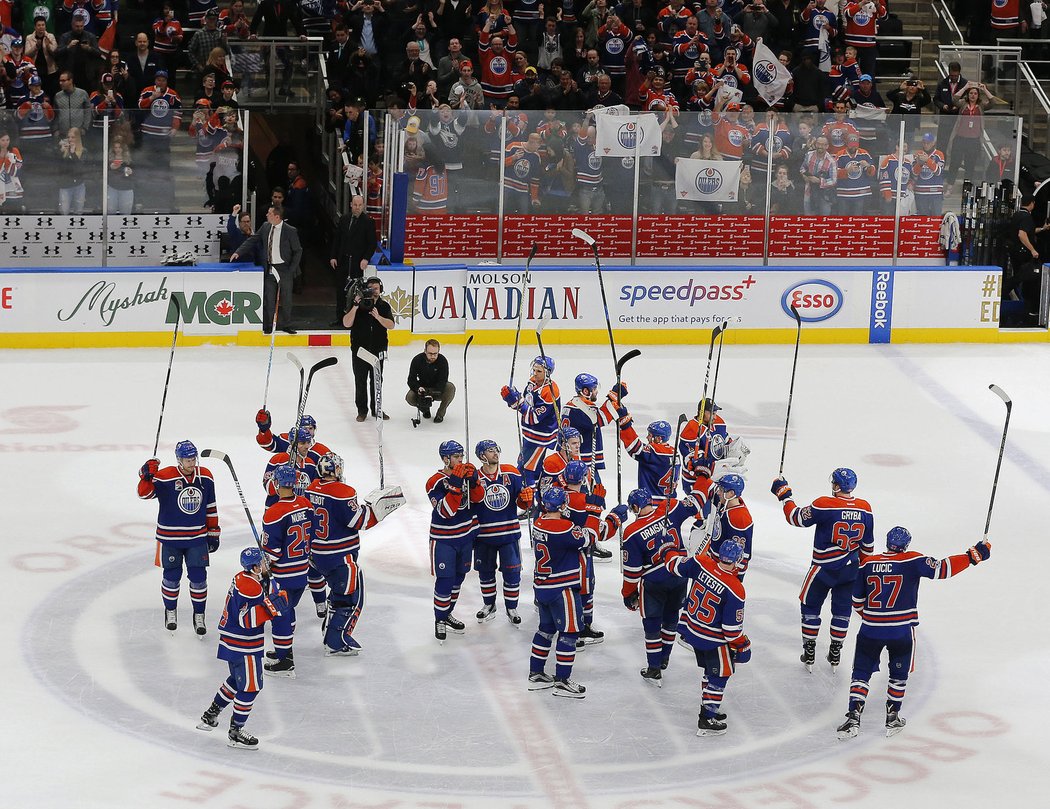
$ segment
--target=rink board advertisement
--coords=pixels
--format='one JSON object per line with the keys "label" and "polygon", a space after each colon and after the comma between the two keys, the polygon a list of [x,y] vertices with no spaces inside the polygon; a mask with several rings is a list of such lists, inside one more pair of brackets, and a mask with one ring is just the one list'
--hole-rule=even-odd
{"label": "rink board advertisement", "polygon": [[185,335],[234,335],[245,329],[262,330],[262,284],[260,268],[245,264],[218,264],[181,267],[142,267],[91,269],[45,269],[6,270],[0,273],[0,331],[10,335],[110,335],[94,342],[135,345],[134,334],[171,331],[177,318]]}
{"label": "rink board advertisement", "polygon": [[[736,342],[780,342],[794,338],[792,307],[797,308],[808,338],[815,341],[887,343],[909,332],[925,339],[997,339],[999,306],[992,306],[989,289],[998,290],[1000,268],[858,267],[626,267],[618,266],[602,270],[612,328],[631,332],[636,342],[702,342],[696,333],[727,321]],[[533,267],[523,292],[523,267],[487,265],[440,265],[383,269],[384,285],[411,310],[411,330],[418,334],[446,334],[470,331],[482,339],[516,329],[520,301],[524,305],[523,328],[533,330],[537,322],[547,317],[551,343],[563,336],[574,342],[600,341],[605,336],[605,305],[594,267]]]}

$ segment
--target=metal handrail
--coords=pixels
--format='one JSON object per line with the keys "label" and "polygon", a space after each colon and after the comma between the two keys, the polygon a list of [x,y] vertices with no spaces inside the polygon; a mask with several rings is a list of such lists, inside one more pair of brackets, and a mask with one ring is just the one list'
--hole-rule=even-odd
{"label": "metal handrail", "polygon": [[[904,58],[880,55],[878,63],[889,62],[898,63],[907,62],[907,66],[902,72],[875,76],[876,80],[886,80],[902,78],[906,75],[918,75],[922,68],[924,38],[919,36],[881,36],[876,36],[876,44],[900,42],[918,43],[917,54],[914,46],[910,56]],[[913,68],[913,63],[917,66]]]}
{"label": "metal handrail", "polygon": [[1021,71],[1030,87],[1035,98],[1039,103],[1045,113],[1050,117],[1050,98],[1043,89],[1038,79],[1031,70],[1030,66],[1027,61],[1022,61],[1020,64]]}
{"label": "metal handrail", "polygon": [[965,44],[965,38],[962,34],[957,24],[951,11],[947,5],[946,0],[938,0],[933,5],[934,12],[947,26],[949,30],[949,34],[953,33],[958,39],[958,43],[948,43],[954,45],[961,45]]}

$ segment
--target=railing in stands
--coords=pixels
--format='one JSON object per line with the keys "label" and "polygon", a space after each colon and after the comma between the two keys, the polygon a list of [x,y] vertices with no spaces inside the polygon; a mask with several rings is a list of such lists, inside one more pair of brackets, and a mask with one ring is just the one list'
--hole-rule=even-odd
{"label": "railing in stands", "polygon": [[901,56],[885,55],[881,51],[878,60],[878,73],[875,77],[876,81],[899,81],[912,76],[919,77],[923,63],[923,48],[924,38],[919,36],[877,36],[876,41],[879,46],[898,44],[903,45],[909,52],[909,56]]}
{"label": "railing in stands", "polygon": [[323,51],[324,41],[322,37],[278,37],[244,41],[240,40],[229,42],[233,71],[240,83],[238,99],[241,106],[256,109],[264,108],[270,111],[312,110],[322,103],[324,95],[321,85],[320,73],[315,67]]}

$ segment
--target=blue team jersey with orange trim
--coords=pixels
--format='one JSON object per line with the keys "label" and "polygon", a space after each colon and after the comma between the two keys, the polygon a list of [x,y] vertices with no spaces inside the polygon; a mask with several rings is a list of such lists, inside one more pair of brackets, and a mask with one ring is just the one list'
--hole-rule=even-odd
{"label": "blue team jersey with orange trim", "polygon": [[318,479],[310,483],[306,495],[314,511],[314,528],[311,543],[311,558],[316,568],[323,573],[342,565],[347,555],[357,558],[360,542],[359,531],[374,527],[378,521],[368,504],[360,505],[355,488],[338,481],[325,481]]}
{"label": "blue team jersey with orange trim", "polygon": [[611,401],[607,399],[599,405],[577,396],[566,404],[561,413],[561,427],[575,427],[581,434],[580,460],[589,466],[592,464],[592,451],[594,455],[594,468],[598,470],[605,469],[602,432],[600,428],[616,421],[617,415]]}
{"label": "blue team jersey with orange trim", "polygon": [[517,516],[518,498],[524,486],[522,475],[516,467],[506,464],[501,464],[498,470],[490,475],[479,469],[479,484],[484,493],[480,500],[474,507],[479,527],[477,541],[492,544],[502,544],[509,541],[519,542],[521,534],[520,523]]}
{"label": "blue team jersey with orange trim", "polygon": [[853,606],[860,616],[864,634],[870,637],[889,639],[908,636],[919,622],[917,608],[918,589],[921,579],[947,579],[970,567],[969,557],[965,554],[954,555],[940,560],[911,551],[899,553],[891,552],[865,557],[854,585]]}
{"label": "blue team jersey with orange trim", "polygon": [[140,480],[138,486],[139,499],[157,499],[159,504],[156,538],[159,542],[178,548],[185,548],[207,540],[209,527],[218,528],[218,522],[214,480],[210,471],[203,467],[198,467],[194,475],[184,476],[175,465],[158,469],[152,481]]}
{"label": "blue team jersey with orange trim", "polygon": [[[311,449],[305,458],[299,458],[295,464],[298,472],[295,493],[303,496],[312,481],[318,478],[316,465],[321,457]],[[273,476],[277,467],[290,462],[290,457],[287,452],[280,452],[272,456],[265,469],[262,483],[267,494],[265,504],[268,508],[279,500],[279,494]]]}
{"label": "blue team jersey with orange trim", "polygon": [[305,497],[294,495],[287,499],[281,499],[266,509],[263,519],[262,548],[269,558],[273,578],[287,589],[306,587],[306,577],[309,566],[314,514],[310,503]]}
{"label": "blue team jersey with orange trim", "polygon": [[[724,509],[719,516],[719,527],[710,544],[711,552],[716,554],[724,541],[733,537],[742,538],[744,546],[744,554],[737,568],[737,576],[742,579],[748,568],[752,554],[753,522],[750,512],[742,498],[737,498],[737,503]],[[702,510],[710,500],[710,488],[716,483],[709,479],[702,478],[695,484],[692,494]]]}
{"label": "blue team jersey with orange trim", "polygon": [[219,659],[236,662],[241,655],[262,655],[264,647],[264,624],[272,618],[272,613],[267,604],[266,594],[262,583],[245,571],[240,571],[232,580],[219,623],[219,638],[217,655]]}
{"label": "blue team jersey with orange trim", "polygon": [[637,591],[639,580],[664,583],[673,581],[675,577],[665,566],[656,562],[654,556],[669,543],[684,554],[685,548],[681,535],[681,526],[687,519],[698,516],[699,510],[693,499],[682,502],[672,498],[658,503],[654,511],[643,517],[638,517],[624,529],[622,548],[623,568],[623,583],[622,594],[626,597]]}
{"label": "blue team jersey with orange trim", "polygon": [[[273,453],[288,453],[289,444],[287,432],[278,434],[274,434],[269,430],[261,433],[257,433],[256,438],[257,444],[264,450]],[[322,456],[330,451],[329,447],[315,440],[311,446],[311,451],[320,456]]]}
{"label": "blue team jersey with orange trim", "polygon": [[470,498],[464,503],[463,492],[450,490],[449,479],[451,475],[443,470],[438,470],[426,483],[427,496],[432,505],[430,532],[430,541],[442,541],[468,539],[472,541],[476,538],[478,531],[478,520],[474,504],[480,502],[484,495],[484,490],[479,486],[471,487]]}
{"label": "blue team jersey with orange trim", "polygon": [[678,451],[684,460],[691,454],[694,458],[693,470],[683,464],[681,473],[683,487],[686,492],[690,492],[697,479],[697,469],[706,477],[710,477],[716,460],[714,456],[714,448],[720,440],[723,444],[728,441],[728,429],[724,420],[715,413],[712,426],[702,424],[695,416],[684,425],[679,436]]}
{"label": "blue team jersey with orange trim", "polygon": [[674,448],[668,443],[650,443],[642,440],[631,425],[619,431],[620,439],[626,450],[638,463],[638,488],[645,489],[656,500],[663,500],[676,490],[679,469]]}
{"label": "blue team jersey with orange trim", "polygon": [[826,496],[817,498],[811,505],[800,508],[790,499],[782,505],[785,517],[789,523],[798,527],[816,526],[814,534],[812,564],[832,571],[858,562],[858,554],[866,556],[874,553],[873,532],[873,516],[870,504],[860,498]]}
{"label": "blue team jersey with orange trim", "polygon": [[582,550],[593,541],[594,534],[563,517],[542,516],[533,523],[533,535],[535,560],[534,577],[534,589],[539,590],[557,590],[583,587],[586,564]]}
{"label": "blue team jersey with orange trim", "polygon": [[732,573],[721,569],[716,561],[704,550],[691,557],[680,556],[673,557],[666,562],[666,568],[674,575],[691,580],[678,627],[682,639],[696,648],[711,649],[734,640],[740,636],[742,630],[745,596],[744,584]]}

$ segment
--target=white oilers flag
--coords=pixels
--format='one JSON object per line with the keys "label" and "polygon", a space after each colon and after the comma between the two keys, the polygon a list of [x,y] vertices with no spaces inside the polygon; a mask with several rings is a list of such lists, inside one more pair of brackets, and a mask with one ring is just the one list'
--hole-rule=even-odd
{"label": "white oilers flag", "polygon": [[756,91],[770,107],[777,101],[783,97],[791,77],[788,70],[759,38],[754,53],[752,72]]}
{"label": "white oilers flag", "polygon": [[736,202],[739,196],[739,185],[743,163],[739,161],[723,160],[705,160],[682,158],[676,162],[676,195],[677,199],[714,202]]}
{"label": "white oilers flag", "polygon": [[826,25],[820,28],[818,39],[818,44],[819,62],[818,66],[821,71],[826,73],[830,73],[832,64],[832,59],[830,41],[830,32]]}
{"label": "white oilers flag", "polygon": [[616,115],[598,114],[595,118],[596,131],[595,150],[600,157],[632,157],[636,155],[648,157],[660,155],[662,146],[661,130],[656,114],[644,113],[627,118]]}

